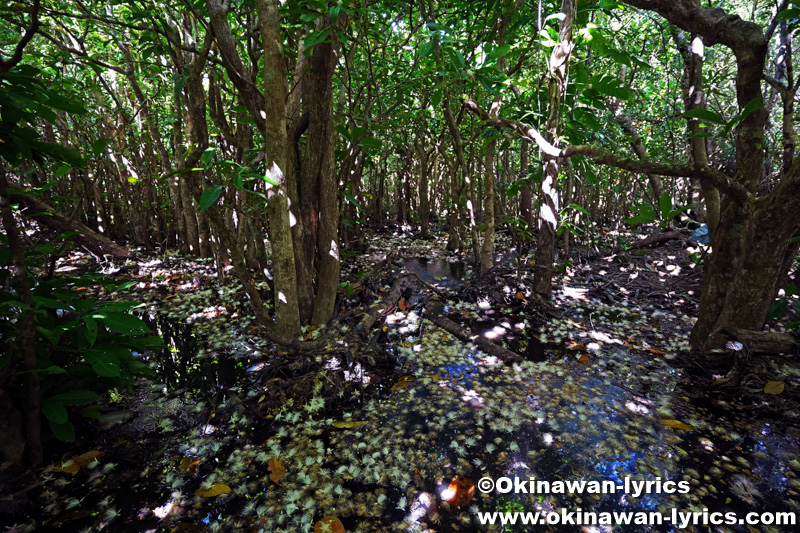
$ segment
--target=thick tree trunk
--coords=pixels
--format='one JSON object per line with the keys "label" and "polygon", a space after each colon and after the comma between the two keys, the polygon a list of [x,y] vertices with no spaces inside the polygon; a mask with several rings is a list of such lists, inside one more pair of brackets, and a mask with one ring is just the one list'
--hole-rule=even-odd
{"label": "thick tree trunk", "polygon": [[272,249],[272,263],[274,275],[274,295],[276,314],[276,325],[279,331],[293,337],[299,335],[301,326],[294,249],[289,216],[289,206],[285,172],[289,165],[288,158],[289,149],[285,110],[287,89],[283,53],[281,46],[279,5],[277,0],[260,0],[258,5],[260,29],[264,46],[266,127],[265,132],[265,161],[267,169],[267,176],[272,181],[268,185],[268,206],[269,232]]}
{"label": "thick tree trunk", "polygon": [[797,172],[793,172],[768,196],[754,201],[750,206],[742,207],[731,202],[723,212],[717,234],[712,236],[713,253],[710,258],[704,276],[699,316],[691,335],[691,346],[705,350],[719,348],[726,338],[723,331],[737,328],[758,331],[763,327],[768,307],[774,299],[775,280],[782,274],[781,269],[792,237],[800,228],[800,180]]}
{"label": "thick tree trunk", "polygon": [[[309,114],[308,142],[303,170],[316,184],[319,221],[316,242],[316,256],[319,272],[317,278],[317,289],[312,316],[312,323],[319,325],[328,322],[333,315],[340,271],[338,223],[338,185],[334,157],[333,102],[333,76],[338,57],[338,43],[324,42],[314,46],[309,59],[309,77],[305,82],[304,105]],[[329,17],[322,17],[326,20],[318,19],[320,24],[331,24]],[[345,23],[342,16],[336,24]]]}

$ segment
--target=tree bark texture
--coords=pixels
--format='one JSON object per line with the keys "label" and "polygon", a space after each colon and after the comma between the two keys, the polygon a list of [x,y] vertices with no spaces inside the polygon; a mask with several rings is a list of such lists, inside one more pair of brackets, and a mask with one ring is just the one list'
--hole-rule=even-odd
{"label": "tree bark texture", "polygon": [[27,456],[31,464],[37,465],[43,461],[43,453],[41,439],[41,394],[35,343],[36,328],[34,313],[35,306],[31,292],[30,280],[23,246],[19,236],[11,205],[6,171],[0,168],[0,213],[7,238],[17,287],[17,297],[28,308],[22,310],[20,319],[17,325],[17,333],[14,343],[14,351],[21,353],[21,369],[25,376],[25,392],[27,396],[25,410],[26,431],[25,436]]}
{"label": "tree bark texture", "polygon": [[283,54],[281,46],[279,7],[278,0],[261,0],[258,5],[260,27],[264,49],[265,106],[266,112],[265,142],[264,146],[267,175],[273,183],[268,184],[268,203],[267,207],[274,279],[274,297],[277,329],[291,337],[299,336],[301,330],[300,313],[293,241],[291,231],[289,205],[285,172],[288,167],[288,138],[285,111],[287,88]]}
{"label": "tree bark texture", "polygon": [[[539,210],[539,229],[536,256],[536,268],[534,276],[534,289],[537,294],[549,299],[552,288],[552,277],[554,272],[556,231],[559,211],[558,181],[559,163],[555,157],[548,156],[545,160],[544,174],[541,186],[541,204]],[[576,15],[576,0],[562,0],[561,11],[566,17],[560,22],[559,43],[554,48],[550,58],[550,70],[547,130],[547,140],[552,143],[558,138],[560,127],[561,101],[566,89],[568,64],[574,44],[572,39],[573,27]]]}

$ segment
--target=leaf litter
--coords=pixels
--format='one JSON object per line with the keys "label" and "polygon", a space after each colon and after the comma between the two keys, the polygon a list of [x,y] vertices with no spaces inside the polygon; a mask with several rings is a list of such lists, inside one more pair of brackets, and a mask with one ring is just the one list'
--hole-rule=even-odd
{"label": "leaf litter", "polygon": [[[38,498],[49,526],[71,532],[79,526],[111,531],[126,525],[218,531],[340,531],[376,531],[479,530],[477,512],[504,509],[504,498],[474,491],[473,479],[512,475],[548,480],[670,479],[690,481],[690,494],[645,494],[638,498],[577,494],[519,495],[514,500],[526,510],[543,513],[559,508],[638,510],[700,509],[797,510],[799,463],[795,414],[784,412],[785,424],[748,414],[749,404],[706,385],[709,396],[698,395],[692,384],[701,377],[687,370],[687,340],[693,301],[679,294],[654,301],[609,280],[599,284],[579,266],[564,274],[565,286],[556,293],[558,317],[536,316],[530,296],[531,272],[523,267],[498,269],[491,288],[467,285],[468,268],[458,267],[443,274],[442,262],[464,265],[462,256],[437,253],[436,248],[400,237],[375,239],[372,249],[349,265],[353,290],[344,300],[345,307],[383,299],[405,260],[393,261],[389,272],[368,278],[358,277],[392,248],[416,258],[421,282],[396,302],[401,314],[384,316],[366,350],[347,322],[335,336],[324,330],[307,331],[307,336],[333,339],[314,354],[281,353],[260,340],[237,284],[213,285],[204,276],[205,265],[197,261],[194,276],[171,277],[170,268],[185,268],[175,257],[157,261],[134,297],[152,300],[151,320],[171,326],[173,360],[202,375],[202,361],[229,357],[236,377],[212,393],[185,380],[140,386],[130,406],[141,414],[132,421],[109,430],[110,445],[77,471],[45,470]],[[449,317],[524,354],[531,345],[540,346],[536,357],[509,365],[439,328],[424,314],[435,291]],[[796,383],[798,375],[776,366],[782,379],[761,381],[762,394],[780,395],[786,382]],[[592,268],[607,269],[613,279],[630,274],[631,266],[610,263]],[[66,497],[73,482],[83,498]],[[424,265],[435,265],[435,272],[426,278]],[[195,339],[189,350],[180,340]],[[127,464],[121,473],[114,461]],[[198,277],[207,283],[198,291]]]}

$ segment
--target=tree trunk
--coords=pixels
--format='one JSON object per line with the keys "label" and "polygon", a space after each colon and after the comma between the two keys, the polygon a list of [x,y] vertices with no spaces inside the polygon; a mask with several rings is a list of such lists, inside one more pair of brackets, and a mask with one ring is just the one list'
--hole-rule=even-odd
{"label": "tree trunk", "polygon": [[[333,103],[333,76],[338,57],[338,43],[324,42],[314,46],[309,59],[309,76],[305,81],[304,105],[309,115],[308,141],[303,171],[309,182],[313,181],[318,192],[317,201],[319,218],[316,239],[316,256],[319,272],[317,278],[317,289],[312,316],[312,323],[319,325],[326,323],[333,315],[339,280],[338,187],[334,156]],[[331,24],[330,16],[318,19],[319,24]],[[344,17],[339,18],[337,25],[345,23]]]}
{"label": "tree trunk", "polygon": [[267,207],[274,277],[274,295],[276,314],[276,325],[278,330],[292,337],[299,336],[301,329],[294,247],[290,225],[288,195],[284,169],[288,168],[288,139],[285,112],[287,82],[283,67],[284,59],[281,45],[279,5],[278,0],[260,0],[258,4],[260,27],[264,49],[264,63],[266,124],[264,145],[267,176],[271,181],[268,185],[268,203]]}
{"label": "tree trunk", "polygon": [[485,187],[484,191],[483,222],[485,227],[479,260],[480,269],[480,273],[484,273],[493,267],[495,228],[495,160],[496,140],[491,140],[487,146],[486,150],[484,180]]}
{"label": "tree trunk", "polygon": [[34,305],[23,245],[20,240],[13,214],[5,169],[0,168],[0,213],[7,238],[14,274],[17,284],[17,297],[25,307],[21,312],[21,317],[17,325],[17,334],[13,350],[21,352],[22,363],[21,367],[25,376],[26,410],[25,414],[26,424],[26,449],[29,461],[36,466],[44,460],[41,440],[41,396],[38,365],[36,353]]}
{"label": "tree trunk", "polygon": [[[541,188],[541,205],[539,215],[539,230],[536,257],[536,268],[534,278],[534,290],[538,294],[549,299],[552,288],[553,267],[555,260],[555,245],[557,221],[559,209],[558,184],[558,159],[547,155]],[[560,22],[559,44],[554,47],[550,61],[549,101],[548,106],[547,138],[550,143],[559,137],[560,125],[560,105],[567,85],[567,65],[573,48],[572,35],[576,12],[576,0],[562,0],[561,11],[566,17]]]}
{"label": "tree trunk", "polygon": [[[520,215],[527,226],[527,232],[532,231],[534,227],[533,206],[533,196],[531,184],[526,183],[521,190],[519,209]],[[528,162],[530,141],[524,140],[521,141],[520,156],[520,179],[527,180],[529,163]]]}
{"label": "tree trunk", "polygon": [[421,233],[421,238],[426,239],[430,238],[429,220],[430,210],[428,184],[429,174],[428,164],[431,152],[426,150],[425,141],[424,136],[418,147],[419,171],[419,209]]}

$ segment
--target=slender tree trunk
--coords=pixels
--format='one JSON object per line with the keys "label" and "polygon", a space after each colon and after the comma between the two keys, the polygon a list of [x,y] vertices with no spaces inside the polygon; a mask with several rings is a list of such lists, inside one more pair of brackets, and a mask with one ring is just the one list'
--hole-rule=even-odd
{"label": "slender tree trunk", "polygon": [[[531,185],[526,183],[521,190],[519,210],[520,215],[527,226],[527,231],[530,232],[534,229],[533,203],[533,195]],[[521,141],[520,158],[520,179],[527,179],[529,168],[528,157],[529,159],[529,148],[530,142],[524,139]]]}
{"label": "slender tree trunk", "polygon": [[483,213],[483,222],[485,226],[479,260],[480,270],[481,273],[487,272],[493,265],[495,229],[495,160],[496,140],[491,140],[486,149],[484,180],[485,185]]}
{"label": "slender tree trunk", "polygon": [[[539,230],[536,257],[536,268],[534,278],[534,292],[549,298],[552,288],[553,265],[555,260],[555,245],[557,221],[559,209],[558,184],[558,162],[555,158],[547,156],[541,188],[542,203],[539,214]],[[566,90],[568,61],[573,47],[572,36],[576,13],[576,0],[562,0],[561,11],[566,17],[560,22],[559,44],[554,47],[550,61],[550,72],[547,135],[548,141],[552,142],[558,138],[559,130],[561,101]]]}
{"label": "slender tree trunk", "polygon": [[36,353],[34,306],[24,248],[20,240],[11,205],[5,168],[0,168],[0,212],[5,230],[17,285],[17,298],[27,308],[22,310],[20,320],[17,326],[17,335],[14,345],[15,349],[22,353],[22,370],[25,374],[26,400],[26,448],[28,459],[32,465],[37,465],[43,461],[43,453],[41,439],[41,394]]}
{"label": "slender tree trunk", "polygon": [[430,211],[428,185],[429,173],[428,163],[430,152],[425,149],[424,137],[418,148],[419,170],[419,212],[420,216],[421,238],[426,239],[430,238],[429,219]]}

